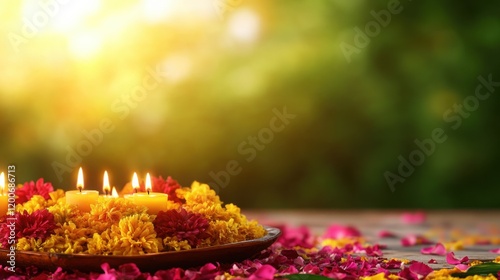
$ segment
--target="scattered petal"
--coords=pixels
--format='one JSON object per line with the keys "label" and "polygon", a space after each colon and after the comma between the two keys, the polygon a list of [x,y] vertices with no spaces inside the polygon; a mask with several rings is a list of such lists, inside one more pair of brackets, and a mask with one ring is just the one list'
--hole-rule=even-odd
{"label": "scattered petal", "polygon": [[498,249],[494,249],[490,250],[490,252],[498,254],[500,254],[500,248],[496,248]]}
{"label": "scattered petal", "polygon": [[438,264],[437,260],[433,259],[431,259],[427,262],[430,264]]}
{"label": "scattered petal", "polygon": [[454,267],[462,271],[465,271],[470,267],[466,264],[459,264]]}
{"label": "scattered petal", "polygon": [[460,260],[456,258],[454,252],[449,252],[446,256],[446,260],[448,264],[454,265],[461,264],[467,262],[468,262],[469,258],[466,256],[461,259]]}
{"label": "scattered petal", "polygon": [[433,244],[427,238],[421,235],[409,234],[401,239],[401,245],[405,247],[411,246],[429,244]]}
{"label": "scattered petal", "polygon": [[426,219],[426,215],[424,212],[420,211],[416,212],[407,212],[402,214],[402,222],[406,224],[420,224],[424,223]]}
{"label": "scattered petal", "polygon": [[270,280],[274,279],[274,274],[276,273],[276,269],[272,266],[267,264],[262,266],[249,277],[249,280]]}
{"label": "scattered petal", "polygon": [[333,225],[331,225],[326,231],[326,232],[323,236],[323,238],[340,239],[347,237],[357,237],[361,236],[361,234],[359,230],[351,226]]}
{"label": "scattered petal", "polygon": [[383,231],[378,232],[378,234],[377,234],[379,238],[394,238],[398,236],[392,232],[385,230],[381,230]]}
{"label": "scattered petal", "polygon": [[442,256],[446,255],[446,250],[443,244],[442,243],[438,243],[434,246],[423,248],[421,249],[421,253],[425,255],[438,255]]}
{"label": "scattered petal", "polygon": [[414,262],[409,266],[409,270],[415,273],[424,277],[426,276],[433,271],[433,269],[427,265],[421,262]]}

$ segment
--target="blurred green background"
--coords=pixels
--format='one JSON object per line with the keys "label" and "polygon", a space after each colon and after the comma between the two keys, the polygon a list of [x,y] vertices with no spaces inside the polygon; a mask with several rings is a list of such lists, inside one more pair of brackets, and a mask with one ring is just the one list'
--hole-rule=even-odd
{"label": "blurred green background", "polygon": [[[186,186],[194,180],[209,183],[218,190],[223,200],[247,208],[498,208],[500,193],[498,175],[499,155],[498,88],[482,101],[474,96],[480,77],[500,82],[498,1],[493,4],[449,1],[303,1],[233,0],[37,1],[3,1],[0,5],[0,129],[0,169],[6,171],[8,164],[15,164],[18,183],[43,177],[57,188],[75,189],[77,168],[83,166],[86,188],[101,189],[103,170],[109,171],[111,183],[120,188],[130,180],[133,173],[171,176]],[[444,131],[446,141],[437,144],[408,177],[399,174],[400,156],[407,160],[418,148],[414,141],[430,138],[437,127]],[[274,116],[285,109],[295,116],[284,123]],[[387,172],[401,177],[392,191],[386,178]],[[467,97],[468,105],[457,110]],[[484,85],[480,93],[489,94]]]}

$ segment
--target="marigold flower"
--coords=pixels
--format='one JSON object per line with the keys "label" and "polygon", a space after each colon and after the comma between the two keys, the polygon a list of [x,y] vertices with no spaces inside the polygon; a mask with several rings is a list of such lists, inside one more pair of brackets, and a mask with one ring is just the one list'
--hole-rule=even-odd
{"label": "marigold flower", "polygon": [[186,211],[183,207],[178,211],[176,210],[160,211],[155,219],[153,223],[159,238],[172,237],[176,237],[180,240],[186,240],[191,247],[195,247],[199,244],[200,240],[205,238],[208,236],[204,233],[208,227],[208,220],[203,215]]}
{"label": "marigold flower", "polygon": [[157,239],[153,224],[150,220],[150,216],[147,214],[137,214],[125,217],[120,220],[117,226],[113,225],[110,230],[109,235],[110,240],[108,242],[113,255],[142,255],[146,253],[157,253],[163,248],[161,242]]}
{"label": "marigold flower", "polygon": [[[14,218],[15,220],[14,225],[14,229],[16,233],[16,238],[20,239],[20,238],[24,237],[28,238],[41,239],[42,241],[53,233],[56,226],[53,214],[45,209],[37,210],[30,214],[26,210],[22,213],[16,211]],[[3,248],[8,248],[8,240],[11,230],[9,226],[10,222],[5,221],[7,219],[4,215],[0,224],[0,242]]]}
{"label": "marigold flower", "polygon": [[43,183],[45,181],[41,178],[35,182],[33,181],[27,182],[21,187],[16,189],[16,194],[17,196],[16,203],[20,204],[29,201],[34,195],[38,195],[42,196],[46,200],[50,199],[49,193],[54,191],[52,184],[48,182]]}

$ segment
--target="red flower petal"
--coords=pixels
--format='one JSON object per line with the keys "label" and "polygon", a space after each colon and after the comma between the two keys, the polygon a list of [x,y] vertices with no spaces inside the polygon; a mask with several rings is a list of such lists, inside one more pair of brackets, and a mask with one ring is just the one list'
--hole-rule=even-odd
{"label": "red flower petal", "polygon": [[273,266],[266,264],[262,266],[249,277],[249,280],[270,280],[274,279],[274,274],[276,273],[276,269]]}
{"label": "red flower petal", "polygon": [[461,264],[466,262],[470,259],[466,256],[461,259],[460,260],[455,257],[454,252],[449,252],[446,256],[446,260],[448,264],[455,265]]}
{"label": "red flower petal", "polygon": [[434,259],[430,259],[428,262],[428,263],[433,264],[438,264],[438,262]]}
{"label": "red flower petal", "polygon": [[378,237],[381,238],[392,238],[397,237],[396,234],[395,234],[391,232],[386,230],[381,230],[383,231],[378,232]]}
{"label": "red flower petal", "polygon": [[426,215],[424,212],[420,211],[416,212],[407,212],[402,214],[402,222],[406,224],[420,224],[424,223],[426,219]]}
{"label": "red flower petal", "polygon": [[470,267],[466,264],[459,264],[454,267],[462,271],[465,271]]}
{"label": "red flower petal", "polygon": [[414,262],[409,266],[409,270],[419,275],[421,275],[424,277],[426,276],[433,271],[433,269],[427,265],[421,262]]}
{"label": "red flower petal", "polygon": [[351,226],[333,225],[331,225],[323,236],[324,238],[339,239],[346,237],[357,237],[361,236],[361,233],[355,228]]}
{"label": "red flower petal", "polygon": [[401,239],[401,245],[405,247],[418,245],[427,244],[431,244],[431,242],[425,237],[421,235],[409,234]]}
{"label": "red flower petal", "polygon": [[442,243],[438,243],[434,246],[423,248],[421,249],[421,253],[427,255],[439,255],[443,256],[446,255],[446,250],[443,244]]}
{"label": "red flower petal", "polygon": [[490,250],[490,252],[498,254],[500,254],[500,248],[496,248],[498,249],[494,249]]}

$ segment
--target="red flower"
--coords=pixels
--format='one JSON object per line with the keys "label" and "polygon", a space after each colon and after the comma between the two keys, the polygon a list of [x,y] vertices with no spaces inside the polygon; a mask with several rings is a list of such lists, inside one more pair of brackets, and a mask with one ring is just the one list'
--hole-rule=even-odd
{"label": "red flower", "polygon": [[35,210],[31,215],[26,210],[22,213],[16,212],[14,217],[10,216],[3,216],[0,221],[1,225],[0,232],[0,242],[4,248],[8,248],[8,243],[11,230],[15,231],[17,239],[24,237],[29,238],[33,238],[45,240],[48,237],[53,233],[55,228],[57,227],[52,213],[45,209]]}
{"label": "red flower", "polygon": [[[172,176],[168,176],[167,179],[163,179],[160,175],[160,177],[151,177],[152,182],[152,192],[157,192],[164,193],[168,194],[168,200],[170,200],[178,203],[182,203],[186,202],[184,200],[179,198],[176,194],[176,190],[181,188],[181,185],[175,180],[170,177]],[[144,192],[146,191],[144,182],[140,182],[140,191]]]}
{"label": "red flower", "polygon": [[20,204],[28,201],[35,195],[40,195],[46,199],[50,199],[49,193],[54,191],[52,184],[48,182],[44,182],[43,178],[41,178],[35,182],[33,181],[27,182],[20,188],[16,189],[16,194],[17,196],[16,203]]}
{"label": "red flower", "polygon": [[189,212],[182,208],[180,211],[175,210],[161,211],[158,214],[153,223],[158,237],[163,238],[168,236],[172,237],[176,237],[180,240],[187,240],[191,247],[195,247],[199,242],[199,240],[207,237],[205,232],[209,225],[207,220],[203,215],[195,213]]}

